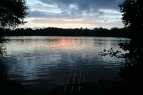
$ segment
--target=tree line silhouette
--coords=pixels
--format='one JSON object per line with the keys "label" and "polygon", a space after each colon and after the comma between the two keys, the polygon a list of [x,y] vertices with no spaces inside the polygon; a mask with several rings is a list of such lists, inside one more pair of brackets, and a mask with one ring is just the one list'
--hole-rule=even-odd
{"label": "tree line silhouette", "polygon": [[4,29],[6,30],[0,29],[0,30],[3,36],[96,36],[111,37],[127,37],[128,33],[127,29],[125,28],[119,28],[115,27],[110,29],[100,27],[98,28],[90,29],[84,28],[86,29],[81,28],[69,29],[58,28],[52,27],[47,27],[49,28],[40,29],[36,29],[34,30],[30,28],[25,28],[27,29],[22,28],[18,28],[14,30],[8,29]]}

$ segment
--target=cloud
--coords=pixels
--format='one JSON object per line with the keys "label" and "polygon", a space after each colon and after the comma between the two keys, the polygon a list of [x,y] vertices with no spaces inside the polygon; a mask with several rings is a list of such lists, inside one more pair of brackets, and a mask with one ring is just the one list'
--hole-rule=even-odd
{"label": "cloud", "polygon": [[[32,3],[29,3],[30,6],[30,10],[27,12],[29,13],[28,17],[39,17],[43,18],[44,17],[50,18],[54,17],[53,18],[57,17],[61,18],[65,17],[66,18],[79,18],[86,15],[93,16],[97,17],[107,15],[105,14],[111,15],[115,15],[111,11],[115,12],[115,11],[119,11],[117,5],[118,7],[118,3],[119,4],[124,0],[38,0],[37,3],[32,4],[34,5],[30,5]],[[105,11],[103,10],[108,10],[109,12],[109,13]],[[116,14],[119,15],[120,15],[119,12]]]}
{"label": "cloud", "polygon": [[60,18],[58,19],[62,18],[66,18],[73,19],[80,18],[83,16],[79,14],[73,14],[75,13],[70,14],[66,12],[62,11],[64,12],[58,13],[48,12],[36,10],[32,11],[30,10],[28,11],[29,15],[28,13],[27,17],[34,18],[45,18],[49,19],[54,18]]}
{"label": "cloud", "polygon": [[107,9],[118,10],[119,8],[118,9],[118,4],[122,3],[124,0],[39,0],[42,2],[46,4],[50,4],[57,5],[59,8],[64,9],[62,8],[67,8],[71,5],[73,5],[77,6],[80,11],[87,11],[87,12],[96,10],[101,9]]}
{"label": "cloud", "polygon": [[36,11],[28,11],[29,15],[28,13],[28,17],[32,17],[39,18],[47,17],[49,15],[45,12],[41,11],[34,10]]}
{"label": "cloud", "polygon": [[[105,26],[110,26],[110,28],[113,24],[113,26],[118,25],[117,27],[119,26],[123,26],[121,23],[121,14],[119,11],[118,4],[120,4],[125,0],[26,0],[29,7],[28,14],[27,18],[31,18],[33,20],[29,20],[29,22],[35,24],[36,26],[36,22],[38,24],[44,25],[46,24],[50,25],[50,23],[57,26],[61,24],[65,24],[68,26],[81,25],[90,25],[89,27],[93,26],[92,27],[100,25],[104,27]],[[83,26],[79,26],[81,27]],[[106,24],[108,25],[105,25]]]}

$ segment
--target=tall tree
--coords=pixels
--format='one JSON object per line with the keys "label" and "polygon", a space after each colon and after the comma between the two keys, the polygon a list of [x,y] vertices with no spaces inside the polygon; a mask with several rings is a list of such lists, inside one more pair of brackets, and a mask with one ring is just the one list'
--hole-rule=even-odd
{"label": "tall tree", "polygon": [[104,50],[105,52],[100,54],[106,55],[107,54],[108,54],[112,56],[120,57],[125,59],[125,63],[123,67],[121,67],[119,74],[119,78],[123,80],[125,83],[125,85],[121,88],[124,88],[123,93],[118,94],[121,95],[139,95],[142,93],[143,77],[143,18],[142,20],[143,14],[143,5],[142,0],[123,0],[125,1],[121,4],[119,4],[120,10],[120,11],[122,14],[122,21],[125,27],[126,28],[127,28],[129,34],[128,35],[129,39],[130,37],[130,41],[127,41],[119,43],[120,48],[121,48],[126,51],[128,51],[124,54],[123,54],[117,50],[118,51],[113,51],[113,49],[111,49],[106,52],[106,50]]}
{"label": "tall tree", "polygon": [[142,20],[143,14],[143,5],[142,0],[126,0],[121,4],[119,4],[120,10],[120,11],[122,14],[122,21],[124,25],[124,26],[128,28],[131,35],[128,36],[132,39],[137,39],[135,40],[140,39],[143,37],[143,18]]}
{"label": "tall tree", "polygon": [[120,43],[119,46],[124,50],[128,52],[122,57],[125,59],[125,64],[121,69],[120,74],[119,72],[120,77],[124,79],[126,83],[127,88],[125,89],[129,89],[126,91],[126,95],[130,94],[135,95],[141,95],[139,94],[143,93],[142,91],[143,79],[143,18],[142,20],[143,14],[143,5],[142,0],[126,0],[121,4],[119,5],[120,9],[120,11],[122,14],[122,20],[124,24],[124,25],[128,30],[130,35],[128,35],[131,40],[128,42]]}
{"label": "tall tree", "polygon": [[[2,30],[3,32],[5,28],[7,28],[14,27],[14,28],[21,24],[22,24],[26,23],[24,21],[24,19],[27,14],[26,10],[29,8],[26,6],[26,4],[25,0],[0,0],[0,33]],[[5,80],[5,68],[4,64],[1,63],[1,59],[0,62],[0,83],[1,81],[1,80]],[[4,39],[1,35],[1,32],[0,35],[0,58],[2,54],[3,56],[3,44],[1,44],[5,41]]]}
{"label": "tall tree", "polygon": [[[4,31],[5,28],[8,28],[13,27],[14,28],[21,24],[22,24],[26,23],[24,21],[24,19],[27,14],[27,12],[26,12],[28,8],[26,5],[26,4],[25,0],[0,0],[0,31]],[[4,40],[4,39],[2,35],[1,34],[0,32],[0,45]],[[2,48],[0,48],[0,53],[1,55]]]}

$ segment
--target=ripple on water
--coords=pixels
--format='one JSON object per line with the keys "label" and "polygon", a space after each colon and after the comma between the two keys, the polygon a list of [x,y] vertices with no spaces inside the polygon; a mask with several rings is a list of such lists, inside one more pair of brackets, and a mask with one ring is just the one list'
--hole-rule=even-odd
{"label": "ripple on water", "polygon": [[112,58],[108,56],[107,57],[103,57],[98,54],[102,51],[102,50],[107,49],[107,50],[111,48],[119,49],[119,47],[115,44],[119,41],[114,39],[117,39],[115,38],[90,37],[86,38],[87,37],[67,37],[69,38],[63,37],[31,37],[18,37],[14,37],[6,43],[6,46],[7,58],[4,62],[6,65],[8,69],[8,79],[10,80],[14,80],[18,81],[22,84],[29,89],[34,89],[38,92],[45,90],[46,91],[51,88],[58,85],[64,85],[66,82],[73,66],[78,68],[78,71],[82,66],[82,82],[95,82],[100,79],[102,78],[107,79],[113,79],[114,77],[118,72],[121,65],[120,63],[123,62],[123,61],[116,58]]}

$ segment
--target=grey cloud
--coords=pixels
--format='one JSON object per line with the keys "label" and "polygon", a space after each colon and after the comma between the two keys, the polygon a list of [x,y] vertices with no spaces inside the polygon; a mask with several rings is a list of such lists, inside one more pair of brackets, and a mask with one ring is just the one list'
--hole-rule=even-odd
{"label": "grey cloud", "polygon": [[[91,26],[93,25],[93,26],[97,24],[102,26],[107,25],[121,25],[122,27],[121,20],[116,18],[120,18],[121,14],[119,12],[118,4],[122,3],[124,1],[122,0],[38,0],[42,2],[41,3],[36,5],[31,5],[31,9],[29,9],[28,14],[29,12],[28,17],[32,17],[36,19],[30,22],[37,23],[44,23],[55,24],[53,23],[64,24],[71,23],[71,21],[62,21],[65,19],[67,20],[82,19],[82,21],[72,21],[73,24],[79,23],[88,24]],[[42,5],[43,3],[43,7]],[[116,24],[113,24],[114,23]]]}
{"label": "grey cloud", "polygon": [[61,15],[51,12],[42,11],[38,10],[34,10],[34,11],[29,10],[28,13],[30,13],[26,16],[30,17],[39,18],[57,18],[61,17]]}
{"label": "grey cloud", "polygon": [[112,9],[116,10],[119,9],[118,6],[118,4],[122,3],[124,0],[40,0],[41,2],[49,4],[55,4],[60,8],[62,9],[67,7],[72,4],[77,5],[80,11],[84,11],[82,10],[87,11],[94,11],[95,9],[95,11],[99,9]]}
{"label": "grey cloud", "polygon": [[43,17],[41,18],[46,17],[49,15],[47,13],[40,11],[35,11],[37,10],[33,11],[28,11],[29,15],[28,13],[28,17],[37,17],[35,18]]}
{"label": "grey cloud", "polygon": [[30,11],[29,9],[28,14],[29,12],[28,17],[41,18],[70,18],[71,19],[80,18],[83,16],[79,14],[77,14],[72,12],[72,15],[67,13],[67,11],[64,11],[60,13],[55,13],[43,11],[37,11],[39,10]]}
{"label": "grey cloud", "polygon": [[[105,9],[117,10],[118,9],[117,5],[121,3],[124,0],[38,0],[42,2],[41,4],[35,5],[34,4],[34,9],[37,9],[33,11],[28,10],[30,11],[27,13],[29,13],[28,17],[46,18],[74,18],[72,19],[77,18],[81,18],[83,16],[83,12],[84,13],[88,15],[92,14],[94,16],[98,18],[100,16],[106,15],[108,14],[103,11],[100,11],[100,9],[104,10]],[[49,7],[49,5],[55,6],[59,6],[58,7],[60,11],[59,13],[56,13],[57,8],[51,7]],[[73,5],[73,7],[72,8],[69,6]],[[42,3],[44,3],[43,7],[42,4]],[[48,6],[45,6],[46,3]],[[48,11],[43,11],[43,10],[47,10]],[[117,15],[115,14],[110,14],[113,15]],[[50,11],[52,12],[47,12]],[[41,9],[40,7],[41,5]],[[76,8],[73,8],[74,7]]]}

